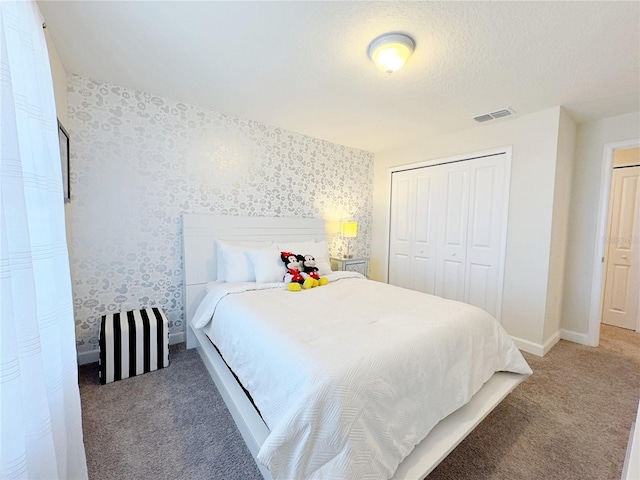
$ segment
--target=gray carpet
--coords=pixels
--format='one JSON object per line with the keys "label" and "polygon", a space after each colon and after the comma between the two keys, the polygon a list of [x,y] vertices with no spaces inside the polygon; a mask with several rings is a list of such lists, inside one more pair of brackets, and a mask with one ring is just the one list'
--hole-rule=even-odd
{"label": "gray carpet", "polygon": [[[631,425],[635,417],[640,391],[640,334],[612,327],[602,327],[601,347],[591,348],[561,341],[543,358],[525,354],[535,373],[501,403],[429,476],[429,480],[452,479],[536,479],[620,479]],[[196,352],[184,350],[183,346],[172,346],[170,355],[171,365],[166,369],[103,386],[99,385],[97,364],[80,367],[80,381],[85,441],[90,479],[256,479],[261,477],[220,396]]]}
{"label": "gray carpet", "polygon": [[105,385],[99,385],[98,364],[80,367],[80,387],[84,437],[90,480],[179,479],[254,479],[262,478],[223,401],[196,350],[185,350],[183,344],[170,347],[170,367],[143,375]]}

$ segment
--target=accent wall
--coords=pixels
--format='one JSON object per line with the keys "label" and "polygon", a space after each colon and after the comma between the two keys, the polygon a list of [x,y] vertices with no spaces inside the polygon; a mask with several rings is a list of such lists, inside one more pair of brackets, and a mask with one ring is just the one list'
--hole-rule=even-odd
{"label": "accent wall", "polygon": [[[67,80],[68,123],[71,139],[71,202],[66,207],[79,359],[83,363],[97,360],[99,323],[102,315],[116,311],[149,306],[161,306],[168,315],[172,340],[180,342],[184,331],[181,213],[206,213],[227,215],[317,217],[329,220],[353,220],[359,222],[359,235],[351,244],[353,256],[369,256],[372,216],[373,154],[256,122],[222,114],[150,94],[71,75]],[[344,247],[339,236],[328,238],[331,254],[340,254]]]}

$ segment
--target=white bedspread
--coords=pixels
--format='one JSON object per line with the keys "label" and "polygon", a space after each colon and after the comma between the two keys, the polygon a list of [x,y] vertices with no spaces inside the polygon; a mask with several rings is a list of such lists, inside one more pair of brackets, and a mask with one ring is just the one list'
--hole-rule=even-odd
{"label": "white bedspread", "polygon": [[275,479],[335,478],[340,479],[390,478],[399,464],[439,421],[466,403],[497,370],[530,375],[531,370],[511,339],[494,318],[476,307],[368,280],[356,274],[341,272],[331,275],[329,285],[299,292],[290,292],[281,284],[218,285],[211,290],[193,320],[194,326],[202,326],[252,397],[270,430],[270,434],[259,451],[258,460],[268,467]]}

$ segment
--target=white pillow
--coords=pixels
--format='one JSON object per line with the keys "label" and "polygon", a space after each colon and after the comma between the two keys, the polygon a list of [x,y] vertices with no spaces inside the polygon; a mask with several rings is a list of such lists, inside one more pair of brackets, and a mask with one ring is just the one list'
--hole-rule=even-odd
{"label": "white pillow", "polygon": [[285,266],[280,257],[280,251],[274,244],[269,247],[253,248],[246,252],[253,266],[255,275],[255,281],[259,283],[282,282],[286,271]]}
{"label": "white pillow", "polygon": [[326,275],[332,273],[329,254],[327,244],[325,240],[323,240],[315,243],[315,249],[312,253],[316,260],[316,265],[319,270],[319,275]]}
{"label": "white pillow", "polygon": [[220,282],[252,282],[256,281],[254,269],[246,253],[246,250],[257,247],[266,247],[273,244],[270,242],[242,242],[236,241],[216,240],[217,274],[217,280]]}
{"label": "white pillow", "polygon": [[279,242],[278,245],[280,251],[287,251],[295,254],[306,255],[313,255],[316,261],[316,266],[319,270],[318,274],[322,276],[332,273],[331,269],[326,241],[323,240],[318,242],[311,240],[310,241],[292,242]]}
{"label": "white pillow", "polygon": [[296,254],[312,254],[312,250],[317,246],[314,240],[307,240],[309,241],[285,242],[278,242],[277,246],[278,246],[280,252],[284,251],[289,252]]}

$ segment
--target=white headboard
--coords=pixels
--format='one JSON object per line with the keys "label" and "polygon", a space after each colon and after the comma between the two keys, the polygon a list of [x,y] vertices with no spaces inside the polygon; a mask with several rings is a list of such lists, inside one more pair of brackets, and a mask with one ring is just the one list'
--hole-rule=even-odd
{"label": "white headboard", "polygon": [[188,326],[198,304],[204,296],[206,283],[216,280],[216,260],[215,239],[258,241],[262,240],[283,241],[326,240],[325,220],[313,218],[228,216],[196,214],[182,214],[183,252],[183,264],[185,295],[185,318]]}

